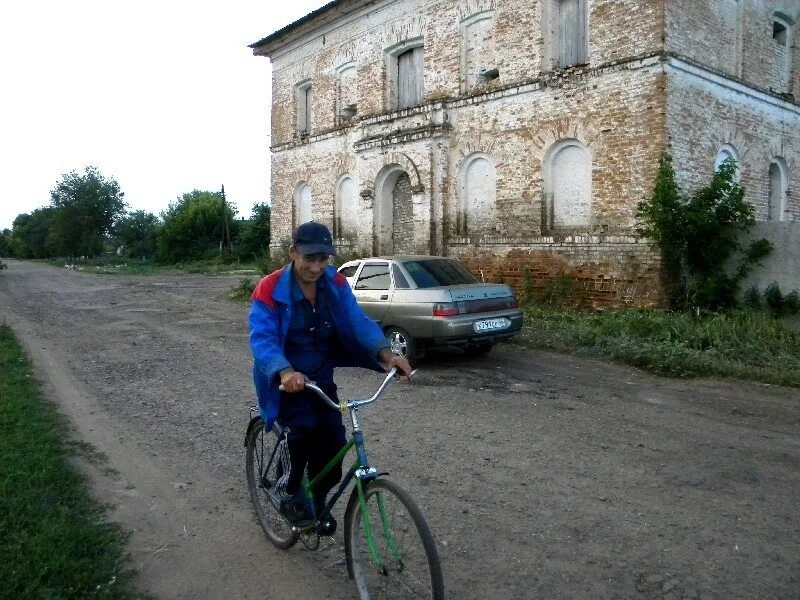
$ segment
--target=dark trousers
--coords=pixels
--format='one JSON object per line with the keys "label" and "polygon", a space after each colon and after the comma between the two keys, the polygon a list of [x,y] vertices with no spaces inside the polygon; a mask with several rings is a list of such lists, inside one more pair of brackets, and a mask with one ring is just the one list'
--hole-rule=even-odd
{"label": "dark trousers", "polygon": [[[287,440],[290,468],[286,490],[288,494],[295,494],[300,490],[304,471],[307,466],[309,481],[315,478],[322,469],[339,451],[346,443],[345,430],[340,412],[331,408],[311,390],[298,393],[281,393],[281,405],[277,420],[281,426],[288,429]],[[342,475],[341,460],[337,465],[327,474],[316,488],[314,493],[317,510],[321,509],[329,491],[338,483]],[[335,384],[320,384],[320,388],[334,401],[338,402]]]}

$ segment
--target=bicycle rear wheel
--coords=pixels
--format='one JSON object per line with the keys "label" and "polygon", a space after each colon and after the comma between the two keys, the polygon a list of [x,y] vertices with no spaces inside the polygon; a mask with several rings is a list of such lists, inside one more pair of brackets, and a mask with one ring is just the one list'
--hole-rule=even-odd
{"label": "bicycle rear wheel", "polygon": [[252,427],[247,437],[246,450],[246,476],[251,499],[258,520],[268,539],[278,548],[286,549],[294,545],[298,539],[298,534],[279,512],[279,497],[277,493],[276,484],[282,473],[284,466],[280,458],[280,449],[276,447],[281,438],[277,424],[265,431],[263,420],[259,420]]}
{"label": "bicycle rear wheel", "polygon": [[345,549],[348,571],[356,586],[361,600],[378,598],[399,600],[423,598],[437,600],[444,600],[444,587],[441,567],[432,534],[420,510],[408,494],[394,483],[386,479],[376,479],[367,483],[365,489],[366,512],[372,529],[380,566],[374,560],[368,546],[361,506],[358,497],[358,490],[354,488],[349,500],[345,516]]}

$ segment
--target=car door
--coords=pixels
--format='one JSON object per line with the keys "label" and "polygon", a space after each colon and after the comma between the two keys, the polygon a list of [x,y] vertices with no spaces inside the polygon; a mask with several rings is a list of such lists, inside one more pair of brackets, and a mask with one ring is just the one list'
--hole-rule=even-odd
{"label": "car door", "polygon": [[354,294],[360,306],[369,317],[379,322],[383,319],[390,305],[392,294],[392,287],[390,271],[390,265],[388,261],[377,261],[371,260],[364,263],[356,279]]}

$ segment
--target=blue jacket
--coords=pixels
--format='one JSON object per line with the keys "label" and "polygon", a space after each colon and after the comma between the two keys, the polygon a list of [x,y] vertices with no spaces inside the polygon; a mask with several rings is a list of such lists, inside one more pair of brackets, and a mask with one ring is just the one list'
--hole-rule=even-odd
{"label": "blue jacket", "polygon": [[[285,357],[283,352],[292,314],[291,279],[292,275],[291,264],[260,279],[252,295],[252,304],[249,319],[251,348],[254,359],[254,379],[260,413],[267,427],[271,426],[278,414],[280,406],[279,372],[292,366]],[[383,371],[378,362],[378,353],[389,345],[379,326],[365,315],[359,306],[344,276],[336,272],[335,268],[328,267],[322,277],[323,285],[330,300],[330,309],[339,340],[335,352],[334,361],[336,366],[358,366]]]}

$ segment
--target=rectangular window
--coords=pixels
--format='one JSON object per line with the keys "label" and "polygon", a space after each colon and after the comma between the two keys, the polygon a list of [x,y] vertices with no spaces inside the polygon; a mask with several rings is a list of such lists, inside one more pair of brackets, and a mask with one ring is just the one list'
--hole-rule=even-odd
{"label": "rectangular window", "polygon": [[423,101],[424,96],[423,73],[423,47],[419,46],[404,52],[396,56],[396,86],[397,94],[396,109],[402,109],[420,105]]}
{"label": "rectangular window", "polygon": [[493,11],[486,11],[467,18],[461,23],[462,45],[462,91],[467,92],[476,86],[485,84],[499,77],[499,71],[497,67],[490,35],[493,23]]}
{"label": "rectangular window", "polygon": [[310,132],[312,124],[312,87],[310,82],[304,82],[297,85],[295,90],[296,106],[296,128],[298,133],[303,134]]}
{"label": "rectangular window", "polygon": [[351,62],[338,68],[338,99],[337,103],[338,107],[337,122],[340,124],[347,124],[357,113],[357,90],[356,69],[355,64]]}
{"label": "rectangular window", "polygon": [[557,16],[558,64],[561,68],[581,64],[588,62],[586,5],[585,0],[557,0]]}
{"label": "rectangular window", "polygon": [[773,23],[772,40],[773,38],[773,59],[772,82],[771,87],[772,91],[779,93],[785,93],[789,91],[790,64],[790,59],[791,53],[790,48],[792,32],[790,24],[779,19],[777,14]]}

